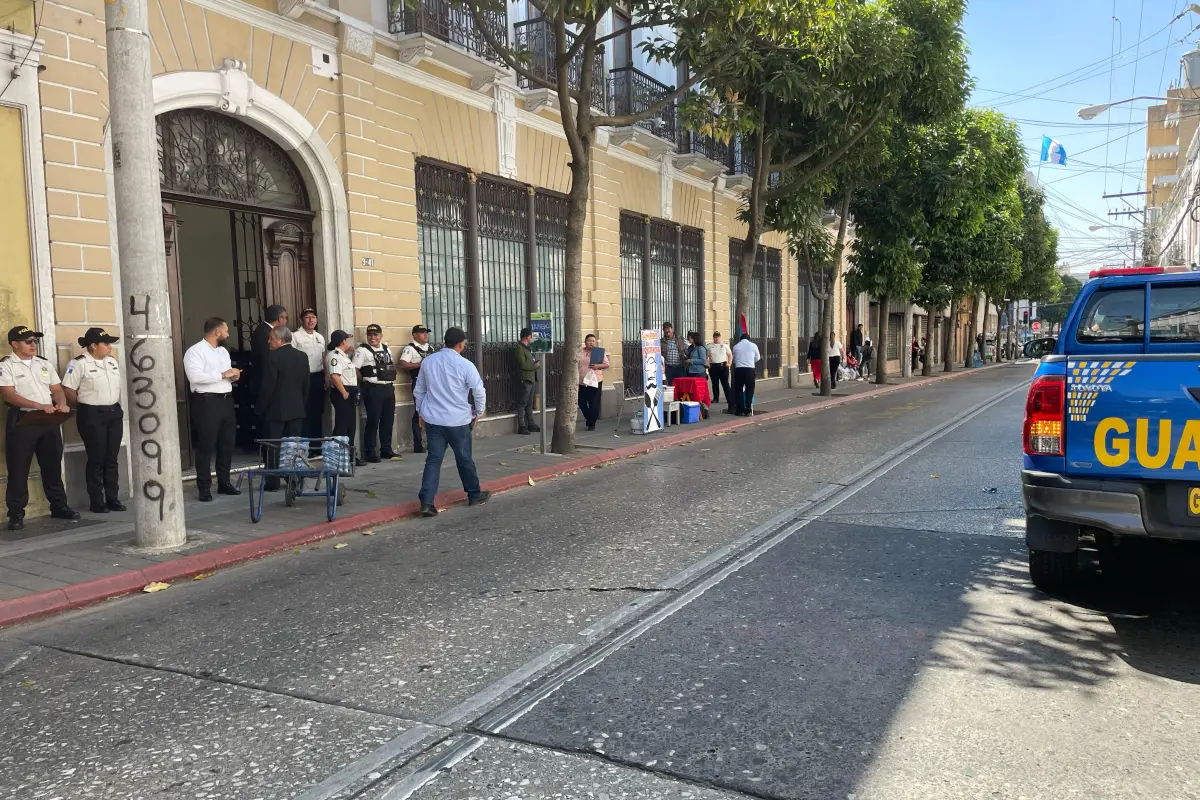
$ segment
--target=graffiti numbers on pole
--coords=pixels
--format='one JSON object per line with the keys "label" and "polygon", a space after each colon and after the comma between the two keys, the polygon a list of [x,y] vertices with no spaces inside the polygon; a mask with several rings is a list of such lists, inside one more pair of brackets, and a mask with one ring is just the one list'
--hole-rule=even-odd
{"label": "graffiti numbers on pole", "polygon": [[[161,418],[157,411],[157,394],[154,390],[154,379],[150,373],[156,365],[156,359],[149,353],[138,353],[146,345],[147,339],[136,339],[129,351],[127,357],[131,368],[139,373],[131,378],[134,396],[132,402],[136,410],[134,423],[142,438],[139,448],[143,455],[155,461],[157,475],[162,476],[162,444],[159,440],[161,425]],[[142,493],[147,500],[158,504],[158,515],[161,522],[164,517],[165,489],[161,483],[153,478],[143,482]],[[141,295],[142,307],[137,309],[138,296],[129,296],[129,313],[131,317],[143,316],[148,331],[150,311],[148,295]]]}

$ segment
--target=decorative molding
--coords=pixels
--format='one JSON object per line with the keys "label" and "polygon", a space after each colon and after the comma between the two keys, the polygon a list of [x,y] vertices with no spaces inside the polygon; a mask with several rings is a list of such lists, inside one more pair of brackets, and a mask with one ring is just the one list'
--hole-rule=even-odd
{"label": "decorative molding", "polygon": [[673,219],[673,182],[672,178],[673,168],[673,153],[667,152],[661,156],[659,165],[660,183],[660,200],[661,218],[669,220]]}
{"label": "decorative molding", "polygon": [[687,154],[675,154],[674,159],[674,168],[680,173],[688,169],[693,169],[699,171],[703,180],[710,181],[719,175],[723,174],[726,169],[726,165],[699,154],[689,153]]}
{"label": "decorative molding", "polygon": [[[330,51],[336,51],[339,42],[336,37],[323,33],[295,20],[239,0],[187,0],[192,4],[293,40],[300,43]],[[322,12],[332,11],[321,6],[305,7],[307,12],[313,13],[322,18],[332,21],[338,21],[337,12],[331,12],[336,16],[328,16]]]}
{"label": "decorative molding", "polygon": [[504,74],[501,70],[482,70],[472,73],[470,77],[470,89],[483,93],[490,92],[499,77]]}
{"label": "decorative molding", "polygon": [[725,174],[720,174],[714,178],[712,184],[716,192],[723,193],[726,191],[727,177]]}
{"label": "decorative molding", "polygon": [[397,59],[401,63],[415,67],[420,61],[431,57],[433,53],[433,49],[423,40],[401,42],[398,46]]}
{"label": "decorative molding", "polygon": [[343,17],[341,25],[344,51],[364,57],[368,62],[373,60],[375,49],[375,39],[373,29],[364,27],[360,24],[351,23],[349,17]]}
{"label": "decorative molding", "polygon": [[550,90],[542,88],[524,91],[525,110],[533,114],[537,114],[540,110],[545,109],[552,110],[555,114],[559,114],[558,100],[556,94]]}
{"label": "decorative molding", "polygon": [[280,14],[292,20],[299,20],[305,12],[318,13],[317,9],[322,8],[313,0],[277,0],[277,7]]}
{"label": "decorative molding", "polygon": [[226,57],[223,62],[223,66],[218,72],[221,82],[222,97],[219,107],[224,112],[239,116],[246,116],[253,101],[252,96],[256,87],[254,81],[245,71],[246,63]]}
{"label": "decorative molding", "polygon": [[[494,105],[494,100],[456,84],[418,69],[413,66],[383,55],[377,51],[374,60],[374,67],[384,73],[427,90],[432,91],[480,110],[491,111]],[[411,43],[412,39],[405,42]]]}
{"label": "decorative molding", "polygon": [[49,219],[45,178],[38,67],[42,50],[42,43],[30,37],[0,28],[0,72],[10,79],[0,98],[0,105],[16,108],[21,116],[30,247],[35,309],[35,319],[24,322],[44,332],[43,355],[58,365],[52,267],[48,223]]}
{"label": "decorative molding", "polygon": [[516,155],[517,123],[515,100],[517,93],[516,88],[505,83],[497,83],[494,87],[495,114],[497,125],[498,167],[499,174],[505,177],[514,179],[518,178],[517,153]]}
{"label": "decorative molding", "polygon": [[656,162],[673,149],[672,143],[657,136],[637,126],[627,126],[612,129],[610,133],[610,142],[615,145],[622,146],[626,144],[633,144],[647,150],[649,158]]}
{"label": "decorative molding", "polygon": [[[298,111],[276,95],[247,79],[244,111],[241,118],[291,153],[302,167],[310,197],[316,199],[317,258],[322,269],[318,270],[318,291],[323,292],[328,323],[332,327],[353,327],[352,270],[350,256],[349,216],[346,191],[338,167],[325,143],[310,122]],[[226,101],[225,77],[219,72],[184,71],[159,75],[153,81],[155,115],[182,108],[209,108],[222,110]]]}

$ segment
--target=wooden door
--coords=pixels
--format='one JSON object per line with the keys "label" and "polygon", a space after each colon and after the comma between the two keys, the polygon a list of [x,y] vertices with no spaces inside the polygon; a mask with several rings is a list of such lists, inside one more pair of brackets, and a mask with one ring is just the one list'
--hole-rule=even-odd
{"label": "wooden door", "polygon": [[263,216],[261,220],[264,262],[265,305],[277,304],[282,305],[289,311],[289,323],[298,324],[301,309],[315,306],[315,278],[312,261],[312,237],[309,228],[304,224],[295,220]]}
{"label": "wooden door", "polygon": [[174,357],[176,399],[182,469],[190,469],[193,465],[193,447],[188,400],[189,390],[183,363],[184,352],[187,345],[184,335],[178,249],[178,230],[183,223],[177,219],[174,203],[165,201],[162,204],[166,266],[167,270]]}

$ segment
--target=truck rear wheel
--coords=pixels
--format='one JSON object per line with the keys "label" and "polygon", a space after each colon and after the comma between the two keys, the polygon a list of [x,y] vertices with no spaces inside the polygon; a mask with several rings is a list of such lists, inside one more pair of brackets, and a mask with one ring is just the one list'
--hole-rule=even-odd
{"label": "truck rear wheel", "polygon": [[1067,553],[1029,550],[1029,570],[1031,579],[1035,586],[1046,591],[1060,590],[1072,586],[1079,576],[1079,556],[1077,551]]}

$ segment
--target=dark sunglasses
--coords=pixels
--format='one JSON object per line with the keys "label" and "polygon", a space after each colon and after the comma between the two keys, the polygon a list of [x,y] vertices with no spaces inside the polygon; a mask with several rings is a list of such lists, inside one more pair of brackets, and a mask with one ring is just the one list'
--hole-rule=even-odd
{"label": "dark sunglasses", "polygon": [[38,342],[38,337],[31,337],[23,339],[17,341],[28,345],[32,345]]}

